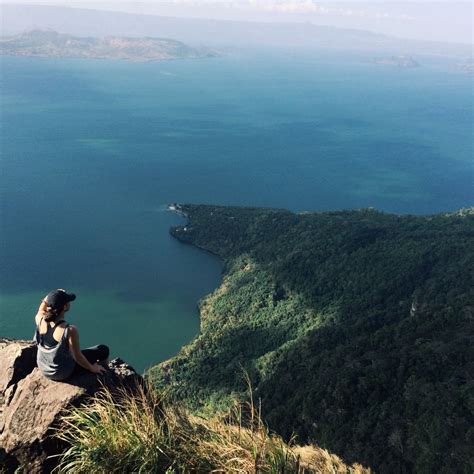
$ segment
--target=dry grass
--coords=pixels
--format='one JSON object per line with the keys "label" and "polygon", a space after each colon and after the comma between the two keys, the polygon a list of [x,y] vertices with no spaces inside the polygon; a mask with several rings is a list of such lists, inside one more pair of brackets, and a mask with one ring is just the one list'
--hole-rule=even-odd
{"label": "dry grass", "polygon": [[260,410],[256,409],[252,399],[246,404],[238,403],[227,415],[209,419],[193,416],[175,404],[168,404],[161,395],[151,389],[141,389],[133,395],[124,392],[119,401],[106,391],[94,397],[87,406],[70,410],[63,418],[62,426],[56,435],[71,446],[62,457],[57,471],[71,473],[104,473],[117,472],[176,473],[199,472],[236,473],[329,473],[349,472],[356,474],[370,472],[359,467],[346,467],[339,458],[315,447],[300,447],[285,443],[280,437],[270,432],[261,419]]}
{"label": "dry grass", "polygon": [[346,464],[337,456],[328,452],[328,451],[313,445],[308,445],[306,446],[294,446],[293,450],[296,455],[300,457],[300,465],[303,471],[314,473],[326,473],[337,474],[341,473],[354,474],[370,474],[371,470],[364,467],[358,464],[354,464],[349,466]]}

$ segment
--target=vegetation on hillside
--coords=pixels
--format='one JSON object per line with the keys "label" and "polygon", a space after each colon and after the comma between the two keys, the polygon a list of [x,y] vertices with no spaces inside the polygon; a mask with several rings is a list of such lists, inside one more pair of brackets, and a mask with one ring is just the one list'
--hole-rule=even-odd
{"label": "vegetation on hillside", "polygon": [[221,287],[201,302],[201,334],[173,359],[150,371],[155,385],[168,387],[171,396],[202,412],[231,405],[234,398],[243,396],[245,389],[240,376],[242,368],[249,372],[268,425],[289,440],[295,433],[299,442],[315,442],[351,462],[356,461],[382,472],[473,472],[474,462],[471,448],[474,442],[472,323],[474,312],[474,215],[472,209],[449,215],[421,216],[396,216],[369,210],[298,214],[283,210],[186,205],[181,207],[190,222],[171,231],[176,238],[221,256],[226,264]]}
{"label": "vegetation on hillside", "polygon": [[88,473],[135,472],[167,474],[191,472],[252,473],[332,473],[371,474],[359,465],[347,466],[340,459],[317,447],[288,445],[278,436],[269,432],[253,404],[237,404],[225,415],[208,419],[191,415],[178,405],[166,401],[160,393],[150,389],[143,389],[134,394],[123,392],[120,404],[110,392],[104,391],[85,406],[72,409],[62,419],[62,424],[57,436],[71,446],[61,458],[57,471],[68,473]]}

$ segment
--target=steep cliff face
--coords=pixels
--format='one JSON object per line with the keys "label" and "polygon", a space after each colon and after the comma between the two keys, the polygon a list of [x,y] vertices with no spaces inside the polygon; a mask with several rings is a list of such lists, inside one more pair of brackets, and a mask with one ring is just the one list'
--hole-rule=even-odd
{"label": "steep cliff face", "polygon": [[58,458],[50,457],[62,452],[66,447],[51,435],[60,422],[60,415],[63,410],[81,404],[103,387],[111,389],[122,387],[132,388],[142,381],[141,377],[127,364],[119,359],[112,360],[105,375],[100,377],[90,373],[75,375],[65,382],[56,382],[46,379],[36,367],[36,347],[32,342],[0,339],[0,462],[8,471],[12,471],[19,466],[23,467],[30,473],[50,472],[55,465]]}
{"label": "steep cliff face", "polygon": [[244,391],[242,367],[250,374],[257,395],[262,401],[262,413],[272,428],[287,438],[296,433],[300,442],[311,440],[348,460],[356,460],[383,472],[468,472],[474,464],[469,438],[472,421],[468,394],[474,390],[471,376],[473,353],[472,338],[474,245],[474,216],[471,209],[431,216],[397,216],[369,210],[295,214],[286,210],[185,205],[176,207],[190,219],[186,225],[171,229],[175,238],[221,256],[226,264],[221,287],[201,303],[201,334],[175,357],[152,372],[158,386],[167,386],[176,398],[202,410],[227,405]]}

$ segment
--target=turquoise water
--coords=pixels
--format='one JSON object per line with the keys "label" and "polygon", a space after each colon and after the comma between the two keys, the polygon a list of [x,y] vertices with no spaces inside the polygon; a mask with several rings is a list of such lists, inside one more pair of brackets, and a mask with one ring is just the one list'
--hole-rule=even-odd
{"label": "turquoise water", "polygon": [[82,346],[103,342],[140,369],[172,356],[199,331],[197,301],[219,284],[221,265],[218,259],[170,239],[168,229],[182,219],[166,211],[166,202],[190,202],[283,207],[298,210],[321,210],[372,206],[389,212],[422,214],[452,210],[473,204],[473,99],[472,76],[456,73],[438,62],[413,71],[372,65],[355,56],[293,55],[266,52],[207,60],[152,63],[16,58],[2,58],[0,293],[0,336],[31,337],[32,319],[41,297],[52,288],[64,287],[79,295],[68,318],[80,328]]}

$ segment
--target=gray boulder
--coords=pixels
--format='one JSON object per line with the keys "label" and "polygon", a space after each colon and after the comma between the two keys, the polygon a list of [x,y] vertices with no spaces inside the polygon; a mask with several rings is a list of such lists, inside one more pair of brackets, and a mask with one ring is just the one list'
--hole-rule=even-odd
{"label": "gray boulder", "polygon": [[[0,397],[4,394],[7,389],[31,373],[35,366],[36,354],[37,351],[36,346],[32,341],[5,339],[0,338]],[[3,401],[0,398],[0,407]]]}

